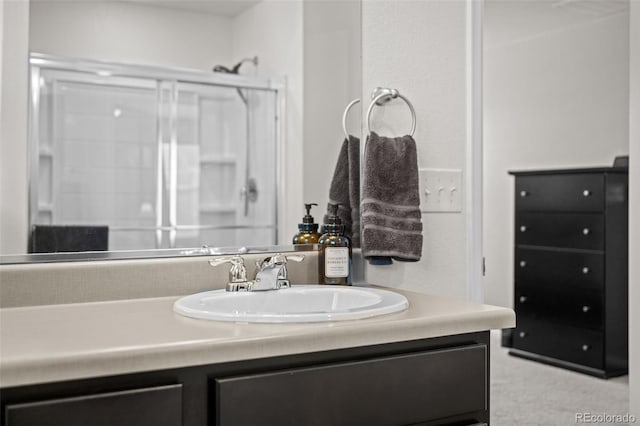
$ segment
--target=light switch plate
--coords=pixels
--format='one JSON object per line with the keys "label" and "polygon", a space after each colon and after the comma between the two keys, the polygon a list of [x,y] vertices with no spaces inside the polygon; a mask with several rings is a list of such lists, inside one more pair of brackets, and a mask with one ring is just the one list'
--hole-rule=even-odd
{"label": "light switch plate", "polygon": [[424,168],[419,170],[420,202],[421,211],[425,213],[436,212],[462,212],[462,171],[459,169],[428,169]]}

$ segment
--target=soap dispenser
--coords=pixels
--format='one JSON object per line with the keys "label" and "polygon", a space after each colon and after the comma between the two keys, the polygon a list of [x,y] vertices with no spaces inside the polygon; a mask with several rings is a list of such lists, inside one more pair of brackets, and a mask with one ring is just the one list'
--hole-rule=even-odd
{"label": "soap dispenser", "polygon": [[329,209],[330,213],[324,226],[324,233],[320,238],[318,242],[319,246],[319,282],[323,284],[346,285],[351,285],[351,268],[352,250],[351,243],[348,237],[344,235],[344,227],[340,218],[337,213],[338,209],[338,204],[329,204]]}
{"label": "soap dispenser", "polygon": [[320,233],[318,231],[318,224],[314,222],[314,218],[310,213],[311,207],[319,205],[315,203],[308,203],[304,205],[306,210],[306,214],[301,221],[303,222],[298,225],[299,232],[293,237],[293,245],[308,244],[317,244],[320,237]]}

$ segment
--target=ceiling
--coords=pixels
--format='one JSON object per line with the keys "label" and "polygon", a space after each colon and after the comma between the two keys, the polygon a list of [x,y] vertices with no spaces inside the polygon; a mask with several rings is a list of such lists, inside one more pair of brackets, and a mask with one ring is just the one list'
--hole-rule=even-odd
{"label": "ceiling", "polygon": [[629,0],[486,0],[485,7],[484,37],[487,46],[493,46],[533,37],[612,16],[629,11]]}
{"label": "ceiling", "polygon": [[121,1],[142,4],[149,6],[161,7],[175,9],[184,10],[194,12],[205,13],[233,17],[243,12],[260,2],[260,0],[118,0]]}
{"label": "ceiling", "polygon": [[[91,1],[96,3],[112,1],[137,4],[141,5],[166,8],[201,13],[205,13],[225,16],[230,17],[235,17],[258,3],[262,0],[65,0],[68,1]],[[34,2],[55,2],[61,0],[30,0]]]}

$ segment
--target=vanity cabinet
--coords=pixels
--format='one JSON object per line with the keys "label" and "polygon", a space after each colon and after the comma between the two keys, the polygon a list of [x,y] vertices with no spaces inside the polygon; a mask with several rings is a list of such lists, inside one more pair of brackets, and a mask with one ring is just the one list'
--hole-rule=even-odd
{"label": "vanity cabinet", "polygon": [[2,424],[7,426],[48,425],[181,425],[185,426],[300,425],[478,425],[489,423],[489,332],[482,332],[395,343],[227,363],[2,389]]}
{"label": "vanity cabinet", "polygon": [[64,398],[56,398],[32,402],[8,404],[5,409],[6,426],[56,425],[75,426],[108,426],[112,425],[125,426],[137,426],[145,424],[157,426],[182,426],[182,385],[177,384],[165,386],[79,396]]}
{"label": "vanity cabinet", "polygon": [[620,168],[583,169],[510,172],[515,178],[515,209],[514,308],[517,318],[517,325],[514,334],[510,354],[605,378],[625,374],[628,370],[628,308],[628,183],[627,170]]}

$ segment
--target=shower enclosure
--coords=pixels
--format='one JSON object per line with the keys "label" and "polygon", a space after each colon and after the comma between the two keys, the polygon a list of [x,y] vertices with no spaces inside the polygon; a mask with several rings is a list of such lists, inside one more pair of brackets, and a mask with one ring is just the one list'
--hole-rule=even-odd
{"label": "shower enclosure", "polygon": [[284,109],[284,80],[279,79],[75,60],[32,53],[30,60],[31,78],[30,225],[109,226],[109,250],[146,249],[212,246],[220,247],[273,245],[277,243],[277,207],[282,139],[281,123]]}

